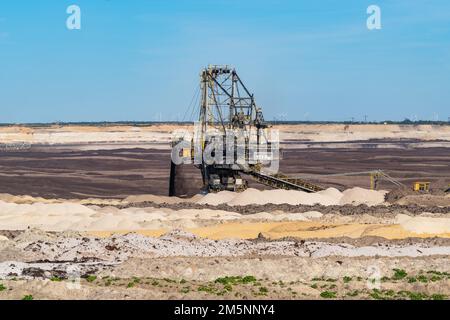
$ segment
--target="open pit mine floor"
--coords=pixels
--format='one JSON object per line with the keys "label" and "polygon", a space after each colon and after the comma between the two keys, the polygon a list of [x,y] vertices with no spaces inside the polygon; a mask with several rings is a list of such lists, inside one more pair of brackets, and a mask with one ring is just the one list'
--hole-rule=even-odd
{"label": "open pit mine floor", "polygon": [[[201,176],[197,169],[190,167],[183,168],[180,197],[167,197],[170,162],[169,143],[172,131],[183,126],[161,124],[148,126],[5,126],[0,128],[0,285],[0,299],[364,299],[414,299],[431,300],[450,299],[450,195],[443,191],[450,181],[450,126],[352,125],[279,125],[283,155],[279,169],[286,174],[308,176],[307,180],[323,186],[325,190],[312,194],[297,191],[271,190],[250,180],[250,188],[242,193],[223,192],[216,194],[200,195]],[[365,174],[350,176],[328,176],[348,172],[364,172],[381,168],[409,188],[414,181],[430,181],[432,190],[429,194],[396,190],[388,181],[381,181],[378,191],[368,190],[369,176]]]}

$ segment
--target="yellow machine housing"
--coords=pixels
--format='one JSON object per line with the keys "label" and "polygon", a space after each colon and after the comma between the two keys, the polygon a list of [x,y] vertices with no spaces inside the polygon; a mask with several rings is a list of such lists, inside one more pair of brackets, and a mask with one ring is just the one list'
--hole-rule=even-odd
{"label": "yellow machine housing", "polygon": [[413,190],[418,192],[420,191],[429,192],[430,188],[430,182],[415,182],[413,185]]}

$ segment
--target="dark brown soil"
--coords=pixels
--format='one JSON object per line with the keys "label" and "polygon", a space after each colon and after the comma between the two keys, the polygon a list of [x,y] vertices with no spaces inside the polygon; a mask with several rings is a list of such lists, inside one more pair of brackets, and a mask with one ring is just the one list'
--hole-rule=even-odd
{"label": "dark brown soil", "polygon": [[[145,194],[168,195],[170,164],[170,150],[132,148],[126,149],[81,151],[69,146],[35,146],[28,150],[12,152],[0,152],[0,193],[37,196],[49,198],[83,198],[90,197],[123,198],[130,195]],[[354,148],[348,149],[337,147],[335,148],[287,149],[283,151],[283,158],[280,164],[280,171],[291,175],[325,175],[321,178],[308,178],[312,181],[326,187],[331,186],[343,189],[356,186],[368,188],[369,184],[369,174],[350,176],[330,177],[324,176],[330,174],[366,171],[378,169],[384,170],[394,177],[409,186],[413,181],[422,180],[430,181],[432,186],[438,182],[450,182],[450,148],[429,148],[409,149],[403,145],[400,149],[390,148]],[[183,194],[190,196],[199,192],[202,186],[200,171],[193,166],[186,166],[183,170]],[[379,188],[391,190],[393,186],[388,181],[382,181]],[[251,180],[249,187],[266,188]]]}
{"label": "dark brown soil", "polygon": [[403,212],[408,213],[413,215],[425,212],[440,214],[450,214],[450,207],[428,206],[427,207],[416,205],[401,205],[395,204],[388,206],[383,205],[373,206],[368,206],[363,204],[359,205],[333,205],[329,206],[319,205],[300,205],[278,204],[253,205],[239,206],[230,206],[226,204],[217,205],[217,206],[203,204],[189,203],[175,203],[175,204],[147,202],[140,202],[126,205],[116,206],[121,209],[132,207],[137,207],[142,208],[146,207],[161,208],[168,208],[176,210],[185,209],[206,209],[219,210],[231,212],[236,212],[242,214],[252,214],[262,212],[269,212],[276,211],[301,213],[311,211],[317,211],[326,214],[356,215],[363,214],[369,214],[375,216],[391,216]]}

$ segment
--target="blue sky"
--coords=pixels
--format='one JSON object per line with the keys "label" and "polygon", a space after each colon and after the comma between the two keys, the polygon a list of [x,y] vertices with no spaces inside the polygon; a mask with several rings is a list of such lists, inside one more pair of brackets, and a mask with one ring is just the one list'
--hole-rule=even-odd
{"label": "blue sky", "polygon": [[[326,0],[322,1],[280,0],[132,0],[39,0],[5,0],[0,2],[0,122],[107,121],[133,120],[142,121],[182,119],[196,89],[200,69],[209,64],[229,64],[235,66],[263,109],[266,119],[283,118],[291,120],[362,120],[365,114],[369,120],[404,119],[446,120],[450,115],[450,2],[446,0],[371,0]],[[80,6],[82,15],[81,30],[67,30],[66,25],[66,8],[73,3]],[[381,8],[382,29],[370,31],[366,28],[367,6],[375,4]]]}

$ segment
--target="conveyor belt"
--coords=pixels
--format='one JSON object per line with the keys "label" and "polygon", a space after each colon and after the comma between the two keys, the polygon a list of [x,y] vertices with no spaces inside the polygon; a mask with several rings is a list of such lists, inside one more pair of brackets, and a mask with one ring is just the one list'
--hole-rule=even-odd
{"label": "conveyor belt", "polygon": [[280,174],[275,175],[271,176],[254,171],[250,172],[250,173],[257,181],[261,183],[278,189],[295,190],[299,190],[312,193],[313,192],[317,192],[325,189],[321,187],[297,178],[290,178],[284,175]]}

